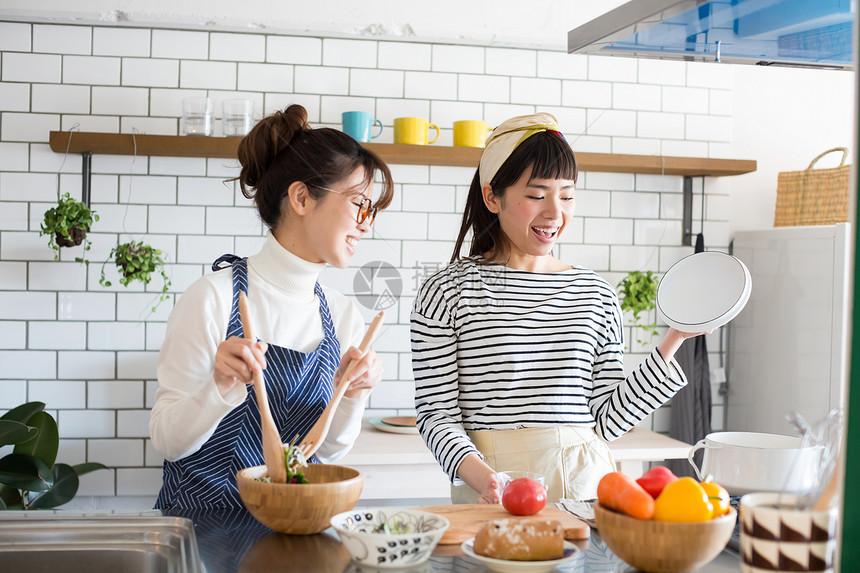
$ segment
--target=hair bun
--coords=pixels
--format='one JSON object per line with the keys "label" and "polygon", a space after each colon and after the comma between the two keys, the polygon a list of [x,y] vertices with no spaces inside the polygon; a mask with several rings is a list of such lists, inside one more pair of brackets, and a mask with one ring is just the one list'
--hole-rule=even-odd
{"label": "hair bun", "polygon": [[375,203],[376,209],[384,209],[391,201],[393,190],[390,171],[383,161],[372,152],[364,148],[354,139],[342,131],[326,127],[313,129],[308,123],[308,112],[300,105],[291,105],[262,119],[238,145],[238,156],[242,169],[234,181],[238,181],[243,196],[254,200],[262,221],[271,229],[276,229],[285,215],[294,209],[284,204],[292,184],[298,182],[306,185],[311,199],[321,199],[329,192],[322,187],[349,177],[358,169],[362,169],[365,183],[369,189],[376,173],[380,173],[383,184],[383,192]]}
{"label": "hair bun", "polygon": [[256,188],[265,175],[274,160],[287,146],[294,143],[296,139],[312,129],[307,121],[308,117],[307,111],[302,105],[292,104],[282,111],[278,111],[264,118],[254,126],[250,133],[241,140],[238,149],[238,158],[242,167],[239,181],[242,188]]}
{"label": "hair bun", "polygon": [[306,131],[311,129],[307,122],[308,118],[307,110],[303,106],[296,104],[292,104],[286,108],[283,112],[279,112],[286,123],[288,128],[294,131]]}

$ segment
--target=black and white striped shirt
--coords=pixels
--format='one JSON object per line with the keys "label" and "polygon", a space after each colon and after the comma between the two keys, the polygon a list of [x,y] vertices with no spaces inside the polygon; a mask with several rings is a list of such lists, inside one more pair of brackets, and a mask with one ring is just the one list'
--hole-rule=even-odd
{"label": "black and white striped shirt", "polygon": [[415,400],[419,432],[452,482],[459,465],[469,453],[478,452],[464,432],[562,425],[591,427],[608,441],[619,437],[674,395],[687,382],[677,363],[667,363],[655,349],[634,372],[625,378],[622,364],[623,352],[622,319],[617,296],[609,284],[594,272],[577,267],[558,273],[538,273],[516,270],[496,264],[478,264],[470,259],[454,262],[429,278],[419,291],[411,317],[412,362],[416,388]]}

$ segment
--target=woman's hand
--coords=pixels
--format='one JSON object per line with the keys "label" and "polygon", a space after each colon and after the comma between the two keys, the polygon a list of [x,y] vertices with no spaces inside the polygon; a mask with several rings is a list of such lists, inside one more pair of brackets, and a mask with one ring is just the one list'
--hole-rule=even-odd
{"label": "woman's hand", "polygon": [[657,347],[661,355],[667,363],[669,362],[685,340],[693,337],[712,333],[712,330],[706,332],[692,333],[686,333],[670,327],[664,338]]}
{"label": "woman's hand", "polygon": [[496,504],[501,503],[501,484],[494,470],[481,459],[477,453],[469,453],[460,464],[457,470],[458,476],[470,487],[475,491],[479,493],[478,503],[485,504]]}
{"label": "woman's hand", "polygon": [[679,331],[671,327],[670,330],[674,330],[677,336],[678,336],[683,340],[689,339],[697,336],[710,334],[714,332],[714,329],[704,332],[688,333]]}
{"label": "woman's hand", "polygon": [[244,338],[233,336],[219,344],[215,357],[214,379],[219,392],[223,398],[238,383],[253,384],[253,372],[260,372],[266,368],[265,353],[267,349],[267,344],[260,341],[255,342]]}
{"label": "woman's hand", "polygon": [[501,503],[501,484],[495,473],[491,473],[487,478],[478,500],[478,504],[497,504]]}
{"label": "woman's hand", "polygon": [[379,384],[383,372],[381,359],[371,348],[362,358],[360,350],[352,346],[343,356],[334,376],[333,381],[336,387],[341,383],[341,379],[352,361],[358,361],[350,374],[349,380],[342,381],[350,385],[344,396],[351,398],[360,397]]}

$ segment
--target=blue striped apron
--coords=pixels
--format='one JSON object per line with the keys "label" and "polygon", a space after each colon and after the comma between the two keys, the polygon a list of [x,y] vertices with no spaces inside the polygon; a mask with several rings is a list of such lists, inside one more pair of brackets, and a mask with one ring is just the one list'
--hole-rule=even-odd
{"label": "blue striped apron", "polygon": [[[174,462],[165,461],[163,484],[155,505],[155,509],[208,508],[243,508],[234,476],[240,469],[263,464],[260,418],[256,395],[250,388],[246,400],[223,418],[212,435],[197,452]],[[313,352],[304,353],[270,344],[266,354],[267,366],[264,373],[270,408],[283,442],[289,443],[297,436],[304,437],[322,413],[333,394],[332,380],[340,359],[340,347],[327,303],[318,282],[314,292],[319,299],[320,313],[324,331],[324,338]],[[243,336],[243,331],[238,310],[239,291],[248,292],[247,260],[231,255],[223,255],[213,265],[213,271],[232,265],[233,285],[232,307],[226,337]],[[310,461],[318,463],[314,456]]]}

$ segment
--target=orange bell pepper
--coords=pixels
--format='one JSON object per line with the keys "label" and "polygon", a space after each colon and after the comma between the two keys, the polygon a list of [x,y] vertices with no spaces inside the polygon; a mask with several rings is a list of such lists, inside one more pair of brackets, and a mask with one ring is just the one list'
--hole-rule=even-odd
{"label": "orange bell pepper", "polygon": [[709,499],[713,506],[713,518],[719,517],[728,513],[730,509],[730,496],[726,489],[719,485],[710,481],[700,483],[707,494]]}

